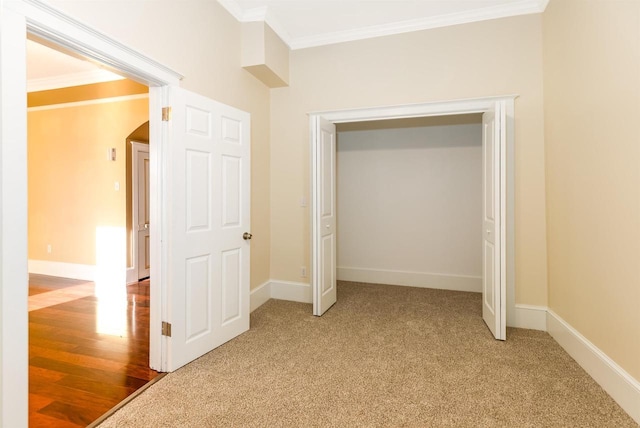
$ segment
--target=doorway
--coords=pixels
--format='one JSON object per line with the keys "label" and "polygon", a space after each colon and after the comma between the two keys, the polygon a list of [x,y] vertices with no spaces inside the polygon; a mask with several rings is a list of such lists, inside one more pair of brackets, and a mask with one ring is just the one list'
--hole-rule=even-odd
{"label": "doorway", "polygon": [[149,176],[149,145],[148,141],[143,142],[139,139],[135,140],[128,139],[130,154],[130,173],[127,178],[131,188],[131,203],[130,210],[127,210],[127,214],[131,213],[131,220],[128,228],[132,237],[128,240],[129,248],[129,260],[127,276],[127,284],[150,278],[150,233],[149,200],[150,189]]}
{"label": "doorway", "polygon": [[[3,2],[2,7],[2,25],[0,29],[0,93],[1,101],[0,120],[3,124],[1,134],[2,142],[0,146],[2,163],[1,177],[3,185],[1,222],[3,231],[2,238],[3,253],[0,260],[2,273],[2,332],[1,352],[3,361],[2,390],[9,393],[2,395],[1,424],[9,426],[25,426],[28,412],[28,345],[27,292],[28,288],[27,263],[26,109],[26,44],[27,34],[45,43],[60,47],[64,50],[85,56],[150,87],[150,131],[152,140],[157,142],[150,147],[151,166],[161,166],[163,136],[161,122],[161,108],[169,85],[178,85],[181,78],[177,73],[93,30],[44,4],[37,2]],[[150,359],[152,367],[162,369],[162,353],[160,336],[162,307],[160,300],[151,304],[151,328]],[[151,263],[158,268],[155,284],[151,288],[151,295],[161,296],[162,274],[159,263]],[[160,215],[161,193],[151,195],[151,216]],[[160,248],[162,228],[158,221],[158,232],[156,239],[152,236],[152,248]],[[152,169],[151,181],[163,176]],[[158,250],[152,257],[161,257]]]}
{"label": "doorway", "polygon": [[[483,124],[483,137],[495,142],[490,151],[484,150],[484,164],[492,167],[490,186],[495,193],[493,209],[488,217],[483,209],[483,251],[492,253],[484,257],[483,276],[483,317],[497,339],[505,340],[506,336],[507,313],[514,313],[515,307],[514,284],[514,200],[513,196],[514,180],[514,96],[439,102],[398,106],[310,113],[312,186],[311,191],[312,238],[311,257],[311,283],[313,291],[313,313],[320,317],[336,300],[336,267],[335,155],[336,143],[335,123],[341,123],[419,117],[480,113],[484,115]],[[484,315],[485,306],[489,306],[490,320]]]}
{"label": "doorway", "polygon": [[[148,87],[113,76],[103,83],[99,69],[30,41],[28,66],[29,86],[28,101],[29,287],[29,425],[77,423],[85,426],[157,377],[159,373],[149,368],[149,281],[128,285],[125,281],[126,204],[131,196],[125,164],[132,160],[126,136],[142,122],[148,123]],[[80,75],[72,71],[88,70]],[[79,81],[74,76],[87,78]]]}
{"label": "doorway", "polygon": [[[150,367],[159,371],[173,371],[249,328],[250,241],[250,114],[178,87],[183,76],[44,3],[43,2],[2,2],[0,34],[0,121],[2,125],[0,151],[2,190],[0,268],[2,272],[0,340],[3,367],[0,390],[12,392],[2,396],[0,416],[4,425],[21,426],[26,425],[28,352],[27,291],[26,110],[24,91],[26,84],[26,60],[25,45],[27,35],[63,51],[83,56],[149,88],[150,140],[150,173],[151,275],[154,279],[150,289]],[[215,270],[214,262],[224,265],[222,269]]]}

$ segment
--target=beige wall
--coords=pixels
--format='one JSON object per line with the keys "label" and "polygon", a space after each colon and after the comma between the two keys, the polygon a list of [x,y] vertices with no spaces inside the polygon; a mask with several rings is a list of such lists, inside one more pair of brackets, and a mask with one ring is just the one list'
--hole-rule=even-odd
{"label": "beige wall", "polygon": [[549,280],[549,307],[638,380],[640,376],[640,136],[638,125],[640,118],[640,1],[616,1],[552,0],[544,14],[544,84]]}
{"label": "beige wall", "polygon": [[[124,233],[126,214],[126,190],[125,155],[126,139],[129,133],[148,118],[148,98],[95,104],[81,106],[55,105],[50,108],[28,112],[28,149],[29,259],[92,265],[96,265],[96,229],[104,226],[122,228]],[[117,156],[116,161],[108,160],[109,148],[116,148]],[[118,181],[121,190],[116,191],[114,185]],[[52,245],[52,253],[47,253],[47,245]]]}
{"label": "beige wall", "polygon": [[270,206],[269,89],[241,67],[240,24],[214,0],[158,0],[154,2],[113,0],[82,1],[52,0],[52,4],[58,8],[184,75],[182,87],[251,113],[252,151],[252,196],[251,201],[252,228],[251,279],[252,289],[269,279],[270,224]]}
{"label": "beige wall", "polygon": [[542,32],[541,15],[529,15],[398,35],[294,51],[291,55],[290,87],[271,90],[271,163],[272,231],[271,276],[276,279],[306,282],[300,275],[300,265],[309,266],[309,210],[300,206],[300,197],[309,197],[309,145],[308,112],[317,111],[514,94],[519,94],[516,104],[516,302],[537,305],[547,305],[545,222],[543,119],[542,100]]}

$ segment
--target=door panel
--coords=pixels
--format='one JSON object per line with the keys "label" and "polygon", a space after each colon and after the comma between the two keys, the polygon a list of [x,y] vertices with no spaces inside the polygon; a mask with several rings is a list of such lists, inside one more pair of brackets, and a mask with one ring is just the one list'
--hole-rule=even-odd
{"label": "door panel", "polygon": [[237,227],[240,223],[241,206],[240,205],[242,193],[241,188],[241,159],[233,156],[222,156],[223,199],[223,209],[222,207],[223,218],[222,223],[223,227]]}
{"label": "door panel", "polygon": [[323,256],[322,275],[321,285],[322,287],[322,296],[332,292],[335,286],[335,280],[334,276],[335,268],[332,262],[335,245],[334,244],[334,235],[333,234],[322,237],[322,252]]}
{"label": "door panel", "polygon": [[187,219],[186,232],[195,232],[199,230],[208,230],[210,227],[210,221],[211,215],[209,207],[212,202],[211,197],[212,197],[210,185],[211,169],[211,160],[212,154],[193,150],[186,150],[186,161],[187,165],[186,170],[186,201]]}
{"label": "door panel", "polygon": [[187,343],[191,342],[201,336],[210,332],[211,328],[212,308],[209,293],[211,289],[210,260],[210,256],[201,256],[193,257],[186,260],[186,282],[185,280],[187,322],[186,329],[186,339]]}
{"label": "door panel", "polygon": [[223,306],[222,319],[224,324],[234,320],[241,314],[240,299],[240,287],[242,274],[240,270],[241,266],[241,249],[233,249],[224,252],[222,256],[222,280]]}
{"label": "door panel", "polygon": [[314,222],[314,243],[316,262],[318,272],[314,272],[314,315],[320,316],[337,301],[337,287],[335,274],[336,270],[336,214],[335,210],[336,198],[335,192],[336,186],[335,180],[336,176],[335,164],[336,160],[336,132],[334,124],[319,117],[317,133],[318,140],[315,142],[313,150],[318,158],[319,167],[315,178],[316,194],[319,200],[315,202],[319,204],[320,209],[316,211]]}
{"label": "door panel", "polygon": [[167,365],[170,372],[176,369],[249,329],[250,241],[243,240],[242,233],[250,231],[250,147],[249,114],[178,88],[171,88],[172,117],[168,124],[171,140],[171,157],[169,168],[170,198],[169,202],[171,235],[167,247],[170,254],[169,279],[169,295],[165,317],[172,325],[171,337],[167,338]]}
{"label": "door panel", "polygon": [[500,104],[496,104],[496,108],[483,114],[483,288],[482,309],[483,319],[496,339],[506,340],[506,282],[504,233],[501,226],[505,218],[505,207],[503,199],[504,192],[501,187],[504,183],[506,166],[504,128],[505,121],[504,112]]}

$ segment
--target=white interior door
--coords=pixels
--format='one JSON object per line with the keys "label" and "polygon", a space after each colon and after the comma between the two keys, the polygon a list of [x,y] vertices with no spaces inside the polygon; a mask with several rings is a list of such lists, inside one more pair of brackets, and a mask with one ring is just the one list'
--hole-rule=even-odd
{"label": "white interior door", "polygon": [[249,329],[250,203],[250,114],[172,86],[170,94],[172,111],[168,126],[170,134],[170,158],[167,164],[169,189],[169,240],[166,244],[169,256],[168,277],[168,297],[165,317],[171,324],[171,335],[167,339],[167,365],[169,372],[174,370]]}
{"label": "white interior door", "polygon": [[483,319],[496,339],[506,340],[506,249],[504,223],[506,211],[505,192],[501,186],[505,186],[506,173],[505,120],[505,109],[497,102],[496,108],[483,114],[483,270],[482,309]]}
{"label": "white interior door", "polygon": [[336,261],[336,131],[334,123],[318,118],[316,136],[312,149],[317,161],[312,163],[317,166],[313,172],[315,189],[314,194],[313,243],[315,262],[314,278],[313,285],[314,289],[313,310],[315,315],[319,316],[326,312],[337,300]]}
{"label": "white interior door", "polygon": [[135,180],[137,201],[137,273],[138,280],[150,277],[150,236],[149,231],[150,227],[149,212],[149,154],[147,145],[147,151],[139,150],[136,157],[136,176]]}

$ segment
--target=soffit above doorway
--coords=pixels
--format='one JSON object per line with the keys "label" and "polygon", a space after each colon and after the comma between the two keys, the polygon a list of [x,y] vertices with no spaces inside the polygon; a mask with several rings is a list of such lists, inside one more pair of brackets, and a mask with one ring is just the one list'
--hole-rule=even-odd
{"label": "soffit above doorway", "polygon": [[294,0],[218,0],[219,3],[241,22],[265,21],[292,50],[414,31],[519,15],[541,13],[546,7],[548,0]]}

